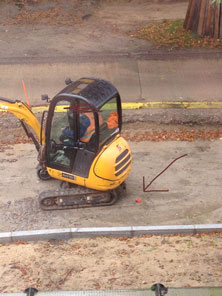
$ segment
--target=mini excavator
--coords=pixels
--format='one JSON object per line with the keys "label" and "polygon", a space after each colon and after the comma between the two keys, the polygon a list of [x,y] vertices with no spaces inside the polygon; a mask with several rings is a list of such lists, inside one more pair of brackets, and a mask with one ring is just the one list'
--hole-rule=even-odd
{"label": "mini excavator", "polygon": [[125,181],[129,174],[132,162],[132,157],[129,145],[124,138],[120,135],[122,123],[122,119],[121,98],[116,88],[109,82],[104,80],[92,78],[82,78],[76,81],[70,79],[66,79],[66,87],[57,94],[51,101],[47,95],[43,95],[42,99],[47,101],[48,107],[47,111],[43,111],[41,122],[40,123],[28,105],[18,100],[11,100],[6,98],[0,97],[0,109],[14,114],[20,121],[28,137],[32,139],[38,152],[38,159],[37,174],[40,179],[45,181],[53,178],[61,180],[61,184],[58,190],[50,190],[40,193],[39,198],[40,207],[44,210],[71,209],[75,208],[112,205],[118,199],[119,189],[125,188]]}

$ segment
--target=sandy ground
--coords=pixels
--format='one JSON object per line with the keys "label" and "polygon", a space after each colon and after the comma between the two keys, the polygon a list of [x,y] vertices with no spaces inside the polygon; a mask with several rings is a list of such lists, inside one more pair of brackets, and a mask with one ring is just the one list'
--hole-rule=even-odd
{"label": "sandy ground", "polygon": [[10,244],[0,245],[0,292],[23,292],[27,287],[34,286],[40,291],[70,290],[125,289],[149,289],[154,283],[159,282],[168,287],[198,287],[221,286],[222,234],[203,235],[190,236],[146,236],[130,238],[108,238],[76,239],[64,241],[54,241],[33,243],[21,242]]}
{"label": "sandy ground", "polygon": [[72,57],[85,56],[98,55],[102,56],[121,53],[138,53],[138,51],[146,51],[151,46],[146,41],[133,38],[130,34],[145,24],[162,20],[163,19],[173,19],[184,18],[187,10],[187,0],[181,1],[157,1],[123,0],[119,1],[115,0],[68,0],[52,1],[42,0],[40,1],[23,1],[27,4],[23,7],[16,6],[14,1],[0,1],[0,31],[1,35],[0,42],[1,47],[0,58],[1,63],[7,61],[11,63],[13,58],[17,59],[32,60],[41,60],[47,57],[47,59]]}

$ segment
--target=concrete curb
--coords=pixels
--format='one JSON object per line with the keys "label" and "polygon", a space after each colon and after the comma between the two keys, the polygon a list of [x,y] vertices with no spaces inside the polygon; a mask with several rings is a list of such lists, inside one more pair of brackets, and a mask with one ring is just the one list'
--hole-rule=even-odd
{"label": "concrete curb", "polygon": [[0,58],[0,65],[12,65],[23,64],[27,65],[30,64],[34,65],[39,64],[45,64],[52,63],[50,64],[63,63],[88,63],[107,62],[111,62],[122,59],[143,60],[159,60],[163,61],[168,60],[175,60],[198,59],[220,59],[222,56],[222,49],[181,49],[171,50],[162,48],[158,49],[152,48],[147,48],[147,50],[140,50],[136,52],[125,52],[117,51],[113,53],[95,53],[95,52],[91,55],[87,54],[77,55],[53,56],[28,56],[24,57],[20,56]]}
{"label": "concrete curb", "polygon": [[[122,102],[122,109],[125,110],[147,109],[222,109],[222,101],[217,101],[211,100],[213,101],[196,101],[186,102],[180,101],[182,102],[174,101],[163,101],[159,102],[157,101],[151,102],[153,101],[147,102]],[[41,105],[43,106],[33,106],[32,109],[33,113],[40,113],[44,111],[48,110],[48,106]],[[0,112],[2,111],[4,110],[0,110]]]}
{"label": "concrete curb", "polygon": [[[214,100],[210,101],[180,101],[182,102],[176,101],[163,101],[135,102],[122,102],[122,109],[124,110],[128,110],[149,109],[222,109],[222,101],[217,101]],[[32,106],[31,108],[33,113],[41,113],[48,110],[49,106],[45,105],[40,105],[42,106]],[[7,110],[3,109],[2,110],[0,106],[0,112],[7,112]],[[4,103],[1,104],[4,105]]]}
{"label": "concrete curb", "polygon": [[0,233],[0,243],[7,243],[17,241],[38,241],[54,239],[58,240],[74,238],[84,238],[99,237],[103,236],[108,237],[131,237],[143,235],[151,235],[174,234],[192,234],[203,233],[222,232],[222,224],[200,224],[198,225],[177,225],[155,226],[137,226],[115,227],[76,228],[53,229],[39,230],[20,231],[10,232],[6,232]]}

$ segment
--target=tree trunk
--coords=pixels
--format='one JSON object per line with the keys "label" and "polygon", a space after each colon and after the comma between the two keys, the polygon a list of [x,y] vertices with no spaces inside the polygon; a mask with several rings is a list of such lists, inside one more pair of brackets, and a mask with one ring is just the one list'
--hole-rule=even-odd
{"label": "tree trunk", "polygon": [[222,38],[222,4],[211,4],[212,0],[189,0],[189,3],[186,16],[184,23],[184,28],[193,32],[201,36],[209,36],[215,38]]}

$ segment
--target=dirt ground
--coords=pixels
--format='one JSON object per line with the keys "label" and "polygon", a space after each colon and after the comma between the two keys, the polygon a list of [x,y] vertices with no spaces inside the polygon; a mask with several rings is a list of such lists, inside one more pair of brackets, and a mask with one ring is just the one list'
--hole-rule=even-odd
{"label": "dirt ground", "polygon": [[141,51],[146,51],[150,46],[148,42],[133,38],[130,34],[145,24],[162,20],[163,19],[171,19],[184,18],[186,13],[187,5],[187,1],[159,1],[123,0],[119,1],[115,0],[107,0],[103,1],[95,0],[63,0],[59,1],[53,0],[49,1],[43,0],[39,1],[25,1],[25,6],[15,5],[15,1],[0,1],[0,31],[1,35],[0,42],[1,47],[0,58],[2,63],[9,63],[21,61],[30,61],[47,59],[47,61],[57,58],[65,59],[71,56],[74,60],[81,56],[85,59],[89,56],[92,60],[98,54],[102,60],[106,55],[115,54],[137,54]]}
{"label": "dirt ground", "polygon": [[124,289],[148,289],[155,283],[159,282],[168,287],[212,287],[221,285],[222,234],[215,233],[190,236],[146,236],[130,238],[107,238],[75,239],[64,241],[53,241],[33,243],[22,242],[0,245],[0,292],[23,292],[26,288],[31,286],[35,287],[40,291],[71,290]]}
{"label": "dirt ground", "polygon": [[[128,189],[112,207],[93,208],[62,211],[42,211],[39,206],[38,199],[40,192],[50,189],[57,189],[60,183],[58,180],[40,181],[36,174],[37,154],[33,144],[23,144],[26,139],[24,132],[15,119],[3,114],[4,121],[0,119],[1,128],[0,137],[0,231],[15,231],[31,229],[43,229],[73,227],[84,227],[160,225],[171,225],[221,223],[222,219],[222,202],[220,196],[222,176],[221,164],[222,130],[220,126],[201,125],[161,125],[142,122],[135,122],[124,124],[123,134],[129,143],[133,156],[132,169],[126,183]],[[143,192],[143,175],[147,184],[156,176],[171,162],[176,158],[186,154],[187,156],[178,161],[156,180],[149,189],[168,189],[170,192]],[[142,199],[142,203],[135,203],[138,198]]]}
{"label": "dirt ground", "polygon": [[[0,292],[21,292],[28,287],[33,286],[40,291],[70,290],[123,289],[149,289],[155,282],[160,282],[169,287],[207,287],[220,286],[222,268],[220,263],[222,258],[222,234],[215,234],[186,236],[146,236],[130,238],[108,238],[74,239],[65,241],[31,242],[19,242],[7,244],[0,244]],[[181,134],[187,137],[186,141],[193,141],[194,134],[201,130],[207,132],[199,134],[206,137],[222,137],[220,126],[198,126],[188,125],[184,126],[172,125],[158,125],[136,122],[125,125],[124,130],[127,137],[134,141],[142,140],[141,132],[148,132],[153,133],[152,141],[167,141],[167,135],[172,131],[171,135],[175,138],[181,129],[187,130]],[[12,115],[0,114],[0,121],[0,151],[5,149],[7,143],[16,143],[24,141],[23,132],[18,121]],[[13,212],[14,222],[21,219],[18,212]],[[21,215],[30,216],[27,205]],[[31,221],[27,220],[26,229],[30,226]],[[73,223],[74,217],[70,216],[69,223]],[[82,219],[88,219],[87,214],[83,214]],[[44,214],[42,221],[46,218],[45,212]],[[6,211],[10,211],[9,207]]]}
{"label": "dirt ground", "polygon": [[[81,239],[32,243],[20,242],[0,245],[0,292],[22,292],[25,288],[33,286],[42,291],[64,290],[111,289],[123,289],[150,288],[153,283],[160,282],[170,287],[180,287],[217,286],[221,285],[221,266],[222,252],[221,247],[222,237],[220,233],[210,235],[180,236],[157,236],[113,239],[109,238]],[[187,1],[175,1],[173,11],[171,1],[164,1],[160,9],[159,1],[142,1],[138,0],[126,1],[99,1],[85,0],[81,2],[77,0],[43,1],[27,1],[26,7],[20,7],[12,1],[6,5],[5,1],[0,1],[0,43],[1,49],[0,58],[3,63],[8,60],[24,58],[37,59],[81,55],[118,53],[120,46],[122,53],[146,51],[149,44],[141,40],[136,40],[129,35],[136,27],[141,26],[148,22],[158,21],[164,18],[174,19],[184,17],[187,6]],[[24,141],[23,132],[18,121],[0,113],[0,152],[7,143],[16,143]],[[149,125],[149,131],[159,131],[180,130],[178,126],[167,126]],[[146,132],[148,127],[140,123],[125,126],[126,134],[134,128],[134,134],[143,127]],[[212,127],[219,139],[220,135],[217,131],[219,126]],[[192,134],[193,126],[187,125],[186,129]],[[161,141],[167,136],[165,132],[160,135]],[[203,130],[213,129],[205,126]],[[128,135],[133,141],[133,135]],[[24,214],[28,211],[24,207]],[[18,218],[14,212],[14,219]],[[86,215],[81,217],[86,220]]]}
{"label": "dirt ground", "polygon": [[[150,141],[169,141],[171,140],[194,141],[198,139],[209,140],[222,139],[222,134],[221,123],[209,124],[204,123],[200,124],[194,123],[181,124],[177,123],[173,124],[164,124],[147,121],[147,122],[134,121],[132,122],[123,122],[122,135],[128,140],[135,142],[139,142],[147,140]],[[2,149],[3,151],[5,145],[32,142],[32,141],[28,139],[23,129],[19,120],[13,115],[9,113],[4,113],[0,112],[0,153]],[[35,114],[36,115],[40,123],[42,114],[40,113]]]}

